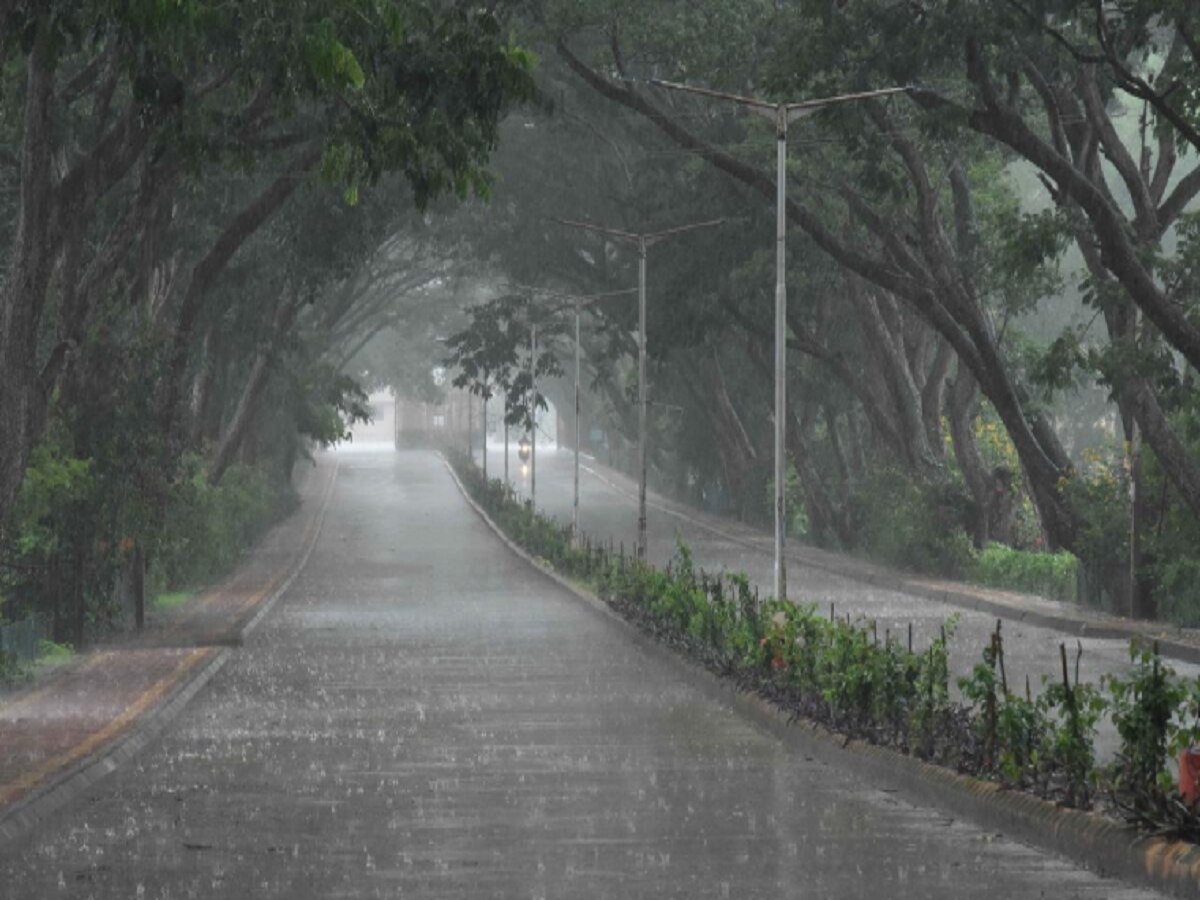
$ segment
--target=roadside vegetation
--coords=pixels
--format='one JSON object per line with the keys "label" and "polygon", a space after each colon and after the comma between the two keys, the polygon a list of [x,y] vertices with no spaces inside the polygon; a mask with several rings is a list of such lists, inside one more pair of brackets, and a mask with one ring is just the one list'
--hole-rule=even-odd
{"label": "roadside vegetation", "polygon": [[[342,440],[350,423],[368,416],[365,390],[377,376],[345,368],[370,336],[398,320],[413,297],[445,283],[452,254],[424,217],[435,203],[488,195],[488,163],[506,110],[530,95],[532,61],[492,11],[420,0],[408,2],[165,3],[0,2],[0,399],[0,625],[21,632],[21,656],[32,655],[22,623],[35,621],[38,635],[77,648],[111,625],[140,627],[155,593],[192,588],[224,574],[262,531],[293,506],[292,469],[315,446]],[[14,672],[16,651],[0,650],[0,672]]]}
{"label": "roadside vegetation", "polygon": [[[514,115],[496,159],[497,204],[461,213],[461,235],[496,274],[493,289],[474,299],[448,359],[466,389],[504,401],[506,418],[520,423],[531,326],[562,369],[573,369],[573,308],[539,291],[589,295],[637,285],[638,249],[624,242],[560,225],[562,218],[638,233],[723,217],[726,224],[656,245],[648,257],[649,444],[651,487],[697,506],[768,526],[772,523],[775,164],[774,126],[735,104],[655,86],[658,79],[775,101],[797,102],[874,89],[908,88],[902,95],[829,107],[793,124],[787,167],[788,397],[786,448],[795,538],[909,569],[1081,601],[1118,614],[1200,626],[1200,331],[1200,230],[1195,209],[1200,189],[1200,5],[1187,2],[896,3],[880,0],[833,4],[713,0],[684,4],[541,0],[513,19],[538,57],[541,94],[555,101]],[[582,309],[584,388],[580,411],[585,449],[628,473],[636,470],[638,310],[634,296],[612,296]],[[538,359],[539,387],[574,434],[573,384]]]}
{"label": "roadside vegetation", "polygon": [[[1061,678],[1047,679],[1035,696],[1028,683],[1010,684],[1000,623],[970,675],[952,685],[948,656],[958,617],[951,617],[928,647],[914,646],[912,633],[881,633],[874,622],[840,617],[835,609],[759,596],[742,574],[698,570],[683,542],[665,571],[638,561],[618,546],[591,543],[585,535],[573,541],[570,528],[535,511],[500,480],[487,480],[465,453],[446,452],[464,488],[514,542],[558,572],[593,589],[617,612],[667,645],[798,716],[844,734],[1074,808],[1097,809],[1154,832],[1200,842],[1200,809],[1186,805],[1180,794],[1175,760],[1181,750],[1200,742],[1200,682],[1180,679],[1158,655],[1156,646],[1130,646],[1132,669],[1127,677],[1106,676],[1099,685],[1079,681],[1080,650],[1060,646]],[[1098,725],[1110,718],[1121,739],[1115,760],[1098,762],[1094,747]]]}

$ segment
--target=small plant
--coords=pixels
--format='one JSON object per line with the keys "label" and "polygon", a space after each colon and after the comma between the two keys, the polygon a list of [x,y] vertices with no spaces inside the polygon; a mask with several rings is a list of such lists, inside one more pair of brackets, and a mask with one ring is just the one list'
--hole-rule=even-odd
{"label": "small plant", "polygon": [[41,639],[38,645],[37,663],[41,666],[56,666],[65,664],[74,658],[75,652],[71,645],[46,639]]}
{"label": "small plant", "polygon": [[[679,540],[674,557],[664,571],[627,556],[623,548],[599,545],[533,510],[500,481],[486,482],[464,455],[449,454],[467,490],[511,538],[561,572],[590,584],[618,611],[650,633],[803,716],[895,748],[1081,808],[1090,808],[1097,788],[1107,787],[1139,813],[1137,824],[1200,839],[1200,819],[1180,803],[1165,765],[1166,757],[1200,740],[1200,680],[1186,689],[1153,653],[1137,652],[1129,679],[1108,679],[1112,713],[1123,741],[1117,769],[1097,771],[1094,744],[1098,724],[1111,706],[1099,689],[1079,681],[1080,648],[1071,674],[1065,645],[1060,647],[1062,679],[1047,680],[1041,695],[1033,699],[1027,678],[1023,697],[1010,689],[1000,622],[970,675],[957,681],[965,703],[950,695],[949,646],[959,618],[952,615],[925,651],[913,652],[911,626],[905,643],[885,631],[882,641],[874,624],[819,614],[815,605],[759,598],[744,574],[714,576],[697,568],[689,548]],[[1128,797],[1154,798],[1134,807]]]}
{"label": "small plant", "polygon": [[1047,748],[1055,767],[1063,776],[1063,801],[1065,805],[1085,809],[1090,807],[1095,773],[1094,742],[1097,726],[1107,706],[1103,696],[1092,685],[1078,682],[1078,666],[1082,651],[1081,644],[1076,657],[1074,683],[1069,675],[1066,647],[1063,643],[1060,647],[1062,674],[1061,682],[1047,681],[1041,699],[1046,711],[1054,715],[1047,732]]}
{"label": "small plant", "polygon": [[953,634],[960,617],[956,614],[949,618],[926,652],[920,658],[916,672],[915,697],[911,726],[921,756],[927,759],[934,758],[939,733],[946,724],[949,710],[949,660],[948,640]]}

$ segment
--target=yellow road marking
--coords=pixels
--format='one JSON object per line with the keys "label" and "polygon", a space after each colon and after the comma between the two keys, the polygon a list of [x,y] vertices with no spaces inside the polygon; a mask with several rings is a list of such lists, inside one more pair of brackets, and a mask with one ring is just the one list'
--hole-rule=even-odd
{"label": "yellow road marking", "polygon": [[[115,718],[68,749],[42,762],[40,766],[12,781],[0,785],[0,810],[27,792],[52,774],[92,753],[117,735],[156,703],[191,670],[217,652],[213,647],[200,647],[193,650],[173,669],[144,691]],[[281,583],[293,566],[289,565],[273,575],[266,584],[237,607],[237,615],[257,605]],[[305,526],[300,545],[304,549],[313,537],[332,492],[336,466],[324,490],[320,504]],[[61,685],[56,679],[3,707],[4,718],[13,718],[13,712],[49,694]],[[198,598],[192,612],[167,630],[174,633],[184,630],[181,626],[194,619],[199,606],[208,604],[227,591],[228,586],[215,588]],[[119,651],[101,651],[89,655],[69,674],[73,677],[91,670]]]}
{"label": "yellow road marking", "polygon": [[102,728],[91,734],[69,749],[46,760],[37,768],[15,780],[0,786],[0,808],[13,801],[53,773],[89,754],[116,735],[155,703],[192,668],[215,652],[213,648],[196,648],[184,658],[176,668],[161,678],[145,691],[119,715]]}

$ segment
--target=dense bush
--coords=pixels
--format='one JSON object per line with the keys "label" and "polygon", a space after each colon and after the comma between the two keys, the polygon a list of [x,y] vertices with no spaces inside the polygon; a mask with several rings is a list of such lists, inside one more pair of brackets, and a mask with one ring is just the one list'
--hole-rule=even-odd
{"label": "dense bush", "polygon": [[1075,599],[1078,573],[1078,559],[1068,552],[1049,553],[1020,550],[994,543],[984,548],[975,559],[971,575],[973,580],[985,585],[1021,591],[1063,601]]}
{"label": "dense bush", "polygon": [[152,557],[152,580],[158,588],[192,587],[214,580],[232,568],[240,556],[266,529],[294,506],[295,499],[290,486],[255,467],[236,465],[230,468],[217,487],[210,484],[198,456],[189,456],[184,459],[185,474],[178,481],[171,497],[164,528]]}
{"label": "dense bush", "polygon": [[[451,461],[467,490],[513,540],[563,574],[590,584],[612,608],[659,639],[797,714],[861,738],[1073,806],[1091,807],[1098,787],[1113,809],[1140,825],[1194,839],[1200,838],[1200,815],[1182,804],[1166,758],[1200,737],[1200,681],[1185,684],[1152,652],[1133,650],[1135,667],[1128,680],[1106,677],[1099,687],[1078,681],[1078,655],[1072,677],[1065,645],[1061,649],[1062,679],[1048,679],[1037,697],[1009,690],[999,626],[971,674],[957,681],[962,700],[952,697],[948,658],[956,617],[922,650],[877,629],[873,623],[821,615],[814,605],[759,598],[744,575],[713,575],[695,567],[689,550],[682,543],[665,571],[626,556],[623,549],[571,537],[570,529],[536,512],[499,481],[488,482],[464,455],[451,453]],[[1117,761],[1104,767],[1096,764],[1094,744],[1098,724],[1109,714],[1122,737]]]}
{"label": "dense bush", "polygon": [[855,497],[853,514],[863,551],[872,559],[912,571],[958,577],[966,576],[973,567],[974,551],[968,532],[971,502],[960,486],[952,481],[934,484],[918,481],[900,470],[886,469],[872,473]]}

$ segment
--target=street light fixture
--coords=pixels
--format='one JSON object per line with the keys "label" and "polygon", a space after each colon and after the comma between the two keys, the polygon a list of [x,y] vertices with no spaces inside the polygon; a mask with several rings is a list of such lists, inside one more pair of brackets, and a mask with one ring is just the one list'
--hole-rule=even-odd
{"label": "street light fixture", "polygon": [[774,425],[775,549],[774,594],[779,599],[786,599],[786,566],[784,558],[784,543],[786,528],[785,486],[786,478],[786,307],[786,161],[788,130],[790,123],[829,106],[907,92],[908,88],[900,87],[828,97],[792,103],[774,103],[764,100],[651,78],[650,84],[664,88],[737,103],[775,122],[777,142],[777,199],[774,380],[775,384]]}
{"label": "street light fixture", "polygon": [[639,320],[638,339],[639,361],[639,498],[636,554],[639,559],[645,559],[647,543],[646,532],[647,523],[646,506],[647,474],[647,377],[646,326],[646,260],[649,247],[675,236],[685,233],[722,224],[726,220],[722,218],[677,227],[655,232],[635,233],[599,226],[592,223],[559,219],[553,220],[565,226],[592,232],[635,245],[639,255]]}
{"label": "street light fixture", "polygon": [[579,533],[580,446],[581,442],[580,421],[581,412],[580,391],[581,365],[581,342],[580,338],[582,307],[595,301],[633,294],[638,289],[627,289],[584,295],[571,295],[543,289],[520,286],[515,286],[520,289],[538,293],[546,297],[573,303],[574,307],[574,408],[575,422],[574,459],[574,482],[572,528],[572,539],[577,538]]}

